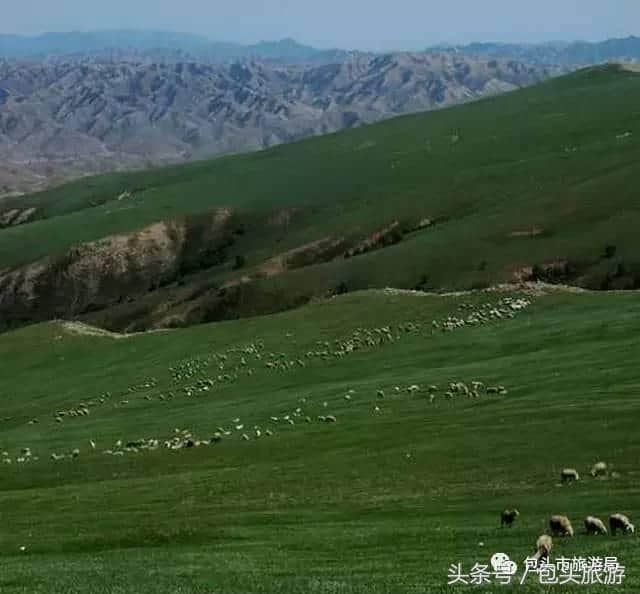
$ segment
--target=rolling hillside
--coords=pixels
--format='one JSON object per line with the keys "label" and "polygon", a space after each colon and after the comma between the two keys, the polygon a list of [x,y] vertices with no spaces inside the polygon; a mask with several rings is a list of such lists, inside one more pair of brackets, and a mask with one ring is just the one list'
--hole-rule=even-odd
{"label": "rolling hillside", "polygon": [[[470,587],[447,587],[448,566],[460,562],[466,570],[504,551],[522,568],[553,513],[569,514],[576,537],[555,539],[553,557],[615,557],[627,568],[624,583],[605,587],[611,594],[638,592],[640,552],[637,535],[586,536],[581,525],[585,516],[623,512],[636,522],[640,512],[638,469],[639,307],[637,293],[565,292],[534,284],[521,289],[439,296],[386,290],[345,295],[278,315],[123,337],[75,323],[49,322],[0,335],[1,379],[0,457],[2,522],[0,590],[7,594],[157,594],[362,593],[387,594],[464,592]],[[534,576],[524,586],[481,588],[476,591],[547,593]],[[522,515],[512,528],[500,528],[500,511],[516,506]],[[561,468],[577,467],[583,479],[574,484],[559,484]],[[588,471],[597,460],[608,462],[609,475],[593,479]],[[464,383],[470,394],[451,386]]]}
{"label": "rolling hillside", "polygon": [[316,297],[384,286],[433,290],[465,289],[534,278],[600,289],[627,289],[640,287],[637,232],[640,216],[635,190],[640,152],[639,108],[640,76],[619,66],[607,66],[588,69],[523,90],[445,110],[407,117],[251,154],[129,174],[112,174],[83,180],[40,194],[1,201],[0,218],[6,222],[0,234],[0,315],[6,327],[58,317],[73,317],[119,331],[181,325],[272,312],[303,304]]}
{"label": "rolling hillside", "polygon": [[[176,166],[88,178],[38,194],[0,199],[0,507],[0,594],[460,594],[467,591],[543,594],[554,590],[531,575],[522,586],[524,563],[555,513],[569,516],[575,536],[555,537],[550,558],[616,558],[626,571],[618,585],[558,586],[557,591],[632,594],[640,589],[638,534],[587,535],[584,517],[624,513],[637,525],[640,515],[638,407],[640,403],[639,226],[640,75],[618,66],[590,68],[534,87],[453,108],[394,120],[253,153]],[[519,565],[513,585],[448,586],[451,564],[468,572],[500,551]],[[500,512],[516,507],[521,513],[512,527],[500,527]],[[581,480],[561,482],[564,468],[576,468]],[[589,472],[598,461],[607,465],[600,477]]]}

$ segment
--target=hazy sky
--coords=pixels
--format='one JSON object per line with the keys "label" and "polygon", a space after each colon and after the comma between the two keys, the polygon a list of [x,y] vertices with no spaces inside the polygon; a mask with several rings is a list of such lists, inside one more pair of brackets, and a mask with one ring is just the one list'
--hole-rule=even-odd
{"label": "hazy sky", "polygon": [[479,40],[512,41],[585,40],[595,40],[632,34],[640,31],[640,0],[302,0],[3,0],[0,30],[4,33],[30,33],[107,28],[144,28],[196,32],[218,40],[248,42],[289,37],[318,46],[366,49],[415,49],[443,41],[457,43]]}

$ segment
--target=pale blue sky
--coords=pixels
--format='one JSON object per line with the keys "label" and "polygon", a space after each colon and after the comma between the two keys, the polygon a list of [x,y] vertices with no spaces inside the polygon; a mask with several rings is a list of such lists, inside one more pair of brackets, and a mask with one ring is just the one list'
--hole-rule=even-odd
{"label": "pale blue sky", "polygon": [[313,0],[3,0],[0,28],[1,33],[37,33],[45,31],[87,30],[101,28],[140,28],[196,32],[217,40],[251,42],[289,37],[317,46],[365,49],[415,49],[440,42],[460,43],[479,40],[508,41],[591,40],[634,34],[640,31],[640,0]]}

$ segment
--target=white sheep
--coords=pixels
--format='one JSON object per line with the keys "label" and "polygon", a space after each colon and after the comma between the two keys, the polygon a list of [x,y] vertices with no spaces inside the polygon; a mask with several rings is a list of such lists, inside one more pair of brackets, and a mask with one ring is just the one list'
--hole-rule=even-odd
{"label": "white sheep", "polygon": [[512,526],[513,522],[518,518],[520,514],[517,509],[505,509],[501,514],[501,526]]}
{"label": "white sheep", "polygon": [[579,473],[575,469],[571,468],[564,468],[561,473],[561,479],[562,483],[579,481],[580,479]]}
{"label": "white sheep", "polygon": [[619,529],[628,534],[632,534],[635,532],[635,528],[626,515],[618,513],[609,516],[609,524],[612,535],[615,535],[617,530]]}
{"label": "white sheep", "polygon": [[533,557],[535,559],[539,562],[543,560],[548,561],[553,544],[551,536],[544,534],[537,539],[536,544],[536,551]]}
{"label": "white sheep", "polygon": [[594,477],[603,476],[607,475],[608,471],[608,467],[606,462],[602,461],[595,463],[591,469],[590,474]]}
{"label": "white sheep", "polygon": [[553,536],[563,536],[574,537],[574,532],[570,521],[567,516],[560,515],[553,515],[550,520],[549,525],[552,535]]}
{"label": "white sheep", "polygon": [[587,534],[603,535],[607,535],[607,530],[603,522],[599,518],[592,516],[587,516],[584,521],[584,523]]}

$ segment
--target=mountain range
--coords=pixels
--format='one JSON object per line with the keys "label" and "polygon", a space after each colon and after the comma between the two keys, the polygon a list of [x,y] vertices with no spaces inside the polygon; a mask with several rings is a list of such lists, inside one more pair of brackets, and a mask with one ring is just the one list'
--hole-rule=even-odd
{"label": "mountain range", "polygon": [[[52,32],[34,36],[0,34],[0,57],[40,59],[56,56],[66,56],[119,57],[135,55],[139,58],[173,60],[224,62],[251,59],[270,60],[286,63],[331,63],[343,61],[354,53],[372,53],[368,52],[357,52],[341,49],[318,49],[298,42],[291,38],[248,44],[214,41],[202,35],[178,32],[133,30],[103,30],[83,32]],[[640,37],[630,36],[625,38],[613,38],[597,42],[577,41],[572,42],[562,41],[547,43],[509,43],[475,42],[464,45],[443,44],[427,47],[426,52],[448,51],[474,56],[515,59],[527,62],[570,65],[591,65],[610,60],[640,60]]]}
{"label": "mountain range", "polygon": [[461,46],[443,45],[430,49],[488,58],[494,58],[517,59],[528,63],[576,66],[583,66],[592,65],[609,61],[640,61],[640,37],[631,36],[626,38],[609,39],[601,42],[557,42],[538,44],[473,43]]}
{"label": "mountain range", "polygon": [[316,49],[291,39],[247,45],[213,41],[201,35],[155,31],[110,30],[89,32],[47,33],[38,36],[0,35],[0,196],[28,192],[91,173],[163,165],[216,155],[248,151],[370,123],[392,116],[444,107],[533,84],[584,65],[614,60],[633,61],[640,59],[640,38],[612,39],[596,43],[585,42],[534,44],[473,43],[463,46],[440,45],[421,52],[380,54],[353,51]]}
{"label": "mountain range", "polygon": [[535,84],[563,70],[509,60],[489,60],[449,54],[396,54],[385,55],[353,54],[341,62],[304,66],[253,60],[225,63],[183,62],[156,62],[100,59],[90,57],[50,58],[44,61],[0,59],[0,194],[23,192],[89,173],[162,165],[210,156],[254,150],[377,121],[395,115],[423,111],[455,104]]}
{"label": "mountain range", "polygon": [[140,58],[161,59],[175,59],[220,62],[236,61],[246,59],[258,59],[278,61],[289,63],[323,63],[341,61],[351,53],[343,50],[322,50],[301,44],[290,38],[247,45],[238,43],[213,41],[198,34],[160,31],[105,30],[101,31],[57,33],[46,33],[36,36],[12,35],[0,35],[0,57],[40,59],[52,57],[69,56],[118,57],[135,55]]}

